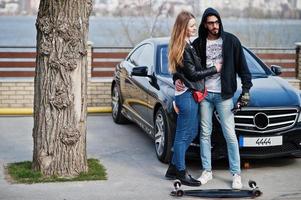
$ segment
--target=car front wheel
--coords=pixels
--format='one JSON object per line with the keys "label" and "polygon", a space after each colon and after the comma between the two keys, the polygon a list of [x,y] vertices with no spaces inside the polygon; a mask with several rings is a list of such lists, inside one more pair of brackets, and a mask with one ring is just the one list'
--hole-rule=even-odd
{"label": "car front wheel", "polygon": [[115,83],[113,90],[112,89],[111,103],[112,113],[112,117],[115,123],[119,124],[123,124],[128,122],[127,118],[122,114],[121,110],[121,106],[119,92],[117,87]]}
{"label": "car front wheel", "polygon": [[171,153],[172,141],[172,137],[171,133],[166,114],[162,107],[157,110],[154,121],[155,127],[155,146],[156,154],[159,160],[165,163],[166,163],[170,161]]}

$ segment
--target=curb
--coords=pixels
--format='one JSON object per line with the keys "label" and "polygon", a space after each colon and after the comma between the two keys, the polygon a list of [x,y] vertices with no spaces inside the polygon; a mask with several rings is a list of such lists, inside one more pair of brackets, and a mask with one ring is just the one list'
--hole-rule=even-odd
{"label": "curb", "polygon": [[[0,108],[0,115],[33,115],[33,108]],[[111,107],[88,107],[88,113],[110,113],[112,111]]]}

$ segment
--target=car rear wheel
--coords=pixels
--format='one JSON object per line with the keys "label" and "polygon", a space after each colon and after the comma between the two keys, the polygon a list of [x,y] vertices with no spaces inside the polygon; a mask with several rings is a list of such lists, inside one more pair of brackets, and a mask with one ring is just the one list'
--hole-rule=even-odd
{"label": "car rear wheel", "polygon": [[155,127],[155,146],[156,154],[159,160],[165,163],[166,163],[170,161],[171,154],[172,140],[172,135],[170,129],[165,111],[161,108],[160,107],[156,113],[154,121]]}
{"label": "car rear wheel", "polygon": [[121,109],[120,96],[117,87],[115,83],[113,90],[112,89],[111,101],[112,113],[112,117],[115,123],[119,124],[123,124],[128,122],[127,118],[122,114]]}

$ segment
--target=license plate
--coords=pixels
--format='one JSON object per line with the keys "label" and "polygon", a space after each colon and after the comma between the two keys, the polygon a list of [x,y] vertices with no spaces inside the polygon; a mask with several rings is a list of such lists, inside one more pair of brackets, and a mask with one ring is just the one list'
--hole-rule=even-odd
{"label": "license plate", "polygon": [[246,137],[240,136],[239,139],[239,143],[240,147],[260,147],[273,146],[277,146],[282,145],[283,141],[282,140],[282,136],[263,137]]}

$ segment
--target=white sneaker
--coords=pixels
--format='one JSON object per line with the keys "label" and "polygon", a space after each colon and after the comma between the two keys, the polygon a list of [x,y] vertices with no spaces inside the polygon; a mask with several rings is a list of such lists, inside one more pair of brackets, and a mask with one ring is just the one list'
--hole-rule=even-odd
{"label": "white sneaker", "polygon": [[243,186],[241,180],[241,176],[237,174],[234,174],[233,177],[232,188],[235,189],[242,189]]}
{"label": "white sneaker", "polygon": [[201,175],[198,179],[201,183],[203,185],[207,183],[208,181],[212,180],[212,173],[213,172],[209,171],[204,170]]}

